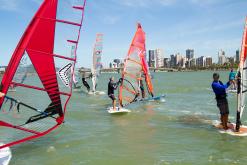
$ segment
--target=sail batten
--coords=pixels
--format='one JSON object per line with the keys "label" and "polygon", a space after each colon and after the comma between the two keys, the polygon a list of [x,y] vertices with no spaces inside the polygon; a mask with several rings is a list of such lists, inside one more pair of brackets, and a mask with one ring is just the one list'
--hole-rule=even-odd
{"label": "sail batten", "polygon": [[56,54],[52,54],[45,52],[39,51],[30,49],[26,49],[26,50],[38,53],[42,53],[42,54],[51,56],[59,58],[68,60],[73,61],[77,61],[75,60],[77,59],[68,57],[61,55]]}

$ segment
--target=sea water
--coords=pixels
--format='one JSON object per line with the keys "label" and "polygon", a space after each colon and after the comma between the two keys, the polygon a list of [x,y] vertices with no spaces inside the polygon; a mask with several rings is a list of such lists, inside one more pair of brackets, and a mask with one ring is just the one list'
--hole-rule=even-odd
{"label": "sea water", "polygon": [[[203,71],[201,72],[178,72],[154,73],[153,85],[154,84],[155,95],[166,94],[166,102],[150,102],[136,103],[126,107],[133,112],[123,115],[112,115],[107,113],[107,108],[111,105],[111,101],[106,95],[100,96],[89,95],[85,93],[74,92],[68,107],[65,122],[61,127],[48,135],[35,140],[11,147],[13,155],[11,165],[51,165],[55,164],[64,165],[78,165],[82,164],[99,165],[170,165],[176,165],[193,164],[203,165],[242,164],[246,164],[247,160],[247,137],[237,137],[226,134],[220,134],[212,125],[212,121],[218,120],[218,111],[216,104],[215,97],[211,89],[212,75],[213,71]],[[119,78],[119,74],[102,74],[98,86],[98,90],[107,92],[107,88],[108,78],[112,76]],[[232,93],[228,95],[230,110],[230,120],[235,122],[236,102],[236,95]],[[228,72],[219,72],[222,80],[225,83],[228,77]],[[245,112],[243,119],[243,123],[247,123],[247,116]]]}

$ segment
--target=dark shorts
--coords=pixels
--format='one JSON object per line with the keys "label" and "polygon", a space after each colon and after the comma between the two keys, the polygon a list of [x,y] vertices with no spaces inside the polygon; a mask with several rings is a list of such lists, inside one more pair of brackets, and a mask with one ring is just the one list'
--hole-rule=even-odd
{"label": "dark shorts", "polygon": [[226,98],[222,99],[216,99],[217,103],[217,105],[219,109],[221,115],[229,114],[229,111],[228,102]]}
{"label": "dark shorts", "polygon": [[113,95],[115,94],[109,94],[111,95],[107,95],[113,100],[116,100],[115,96]]}

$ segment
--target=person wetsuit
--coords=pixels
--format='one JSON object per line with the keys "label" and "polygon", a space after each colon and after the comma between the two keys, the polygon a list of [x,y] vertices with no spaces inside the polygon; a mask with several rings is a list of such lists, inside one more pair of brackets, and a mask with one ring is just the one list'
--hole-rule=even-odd
{"label": "person wetsuit", "polygon": [[110,99],[111,97],[113,108],[114,111],[116,108],[116,98],[114,94],[114,92],[118,87],[118,86],[122,81],[121,77],[117,83],[114,82],[114,77],[112,77],[109,79],[108,88],[108,95]]}
{"label": "person wetsuit", "polygon": [[229,82],[230,80],[233,85],[233,88],[236,89],[235,79],[236,75],[236,74],[233,70],[232,68],[229,74]]}
{"label": "person wetsuit", "polygon": [[90,87],[86,80],[87,79],[83,77],[82,80],[83,85],[87,88],[88,92],[90,91]]}
{"label": "person wetsuit", "polygon": [[145,98],[145,91],[143,83],[143,80],[140,80],[140,88],[142,96],[142,98]]}
{"label": "person wetsuit", "polygon": [[226,90],[230,85],[230,81],[225,84],[224,84],[219,80],[219,76],[220,77],[218,73],[214,73],[213,76],[213,81],[211,85],[216,97],[217,106],[219,109],[221,117],[221,121],[222,123],[223,129],[227,130],[228,128],[227,124],[228,122],[229,109],[227,97]]}

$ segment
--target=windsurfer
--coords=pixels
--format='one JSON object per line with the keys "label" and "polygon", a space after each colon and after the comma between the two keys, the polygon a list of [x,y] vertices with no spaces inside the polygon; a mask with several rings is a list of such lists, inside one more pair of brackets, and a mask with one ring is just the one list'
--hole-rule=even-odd
{"label": "windsurfer", "polygon": [[5,96],[5,94],[1,92],[0,93],[0,98]]}
{"label": "windsurfer", "polygon": [[82,80],[83,85],[86,87],[88,92],[90,91],[90,87],[86,80],[87,79],[83,77]]}
{"label": "windsurfer", "polygon": [[145,91],[143,83],[143,80],[140,80],[140,88],[142,96],[142,98],[145,98]]}
{"label": "windsurfer", "polygon": [[114,82],[114,77],[112,77],[109,79],[108,88],[108,94],[109,98],[113,99],[112,100],[113,110],[116,110],[116,98],[114,94],[114,92],[118,87],[118,85],[122,82],[122,78],[121,77],[117,83]]}
{"label": "windsurfer", "polygon": [[228,125],[227,127],[229,111],[227,96],[226,91],[226,89],[230,86],[231,82],[232,81],[230,81],[225,84],[224,84],[219,80],[219,76],[220,77],[218,73],[214,73],[213,76],[212,88],[215,94],[216,98],[217,106],[219,109],[221,117],[221,123],[222,125],[224,130],[226,130],[228,129]]}
{"label": "windsurfer", "polygon": [[89,77],[86,77],[86,73],[84,72],[83,71],[82,78],[82,82],[85,87],[86,87],[88,92],[90,91],[90,87],[87,81],[86,80],[87,78],[91,78],[92,75],[90,73]]}
{"label": "windsurfer", "polygon": [[236,74],[233,70],[232,68],[229,74],[229,80],[233,85],[233,89],[237,89],[236,88],[235,80]]}
{"label": "windsurfer", "polygon": [[[4,93],[0,92],[0,98],[4,97],[6,95]],[[2,89],[3,85],[1,83],[0,85],[0,91],[2,91]]]}

